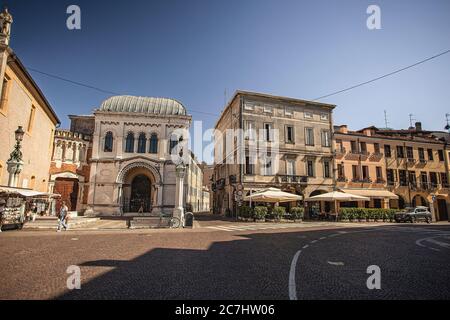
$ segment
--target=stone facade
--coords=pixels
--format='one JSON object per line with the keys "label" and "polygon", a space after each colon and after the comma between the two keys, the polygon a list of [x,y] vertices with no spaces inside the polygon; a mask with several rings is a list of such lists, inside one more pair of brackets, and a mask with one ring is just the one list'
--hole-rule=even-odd
{"label": "stone facade", "polygon": [[445,139],[439,138],[437,134],[423,130],[421,124],[417,122],[416,127],[405,130],[379,129],[375,127],[371,127],[356,131],[349,131],[345,125],[335,128],[337,187],[345,189],[352,190],[364,189],[366,193],[372,190],[386,189],[398,196],[398,200],[388,200],[377,197],[375,192],[370,202],[364,205],[371,207],[380,207],[403,208],[407,206],[423,205],[429,207],[434,215],[432,220],[448,220],[448,212],[450,208],[449,195],[450,188],[449,179],[448,148]]}
{"label": "stone facade", "polygon": [[171,214],[175,206],[176,181],[175,166],[171,157],[171,149],[172,141],[175,145],[180,137],[173,138],[176,131],[189,129],[191,121],[191,116],[187,115],[183,106],[175,101],[170,99],[131,97],[113,97],[105,101],[100,108],[94,111],[95,122],[92,146],[92,157],[90,161],[90,168],[89,189],[86,214],[91,215],[134,215],[138,213],[143,215],[164,213]]}
{"label": "stone facade", "polygon": [[16,55],[9,46],[10,40],[10,30],[12,19],[4,10],[0,17],[2,24],[7,23],[5,27],[0,30],[0,135],[0,185],[8,185],[7,162],[16,142],[14,132],[21,125],[25,133],[22,143],[23,163],[23,168],[18,177],[16,187],[30,188],[42,192],[48,192],[48,175],[51,159],[54,133],[59,120],[52,108],[39,88]]}
{"label": "stone facade", "polygon": [[[244,196],[249,193],[269,187],[275,187],[307,197],[320,193],[332,191],[333,187],[332,111],[335,106],[321,103],[249,92],[238,91],[234,96],[223,112],[215,127],[217,131],[215,139],[215,162],[213,190],[214,194],[213,209],[215,213],[236,213],[237,207],[236,187],[243,188]],[[230,129],[234,131],[241,129],[244,133],[244,138],[234,137],[235,145],[229,148],[224,147],[227,138],[225,132]],[[258,154],[261,150],[260,145],[265,144],[267,148],[267,156],[273,159],[263,164],[260,159],[266,155]],[[278,151],[274,152],[276,143]],[[288,205],[298,205],[294,203]]]}
{"label": "stone facade", "polygon": [[57,130],[55,136],[52,160],[50,169],[49,192],[60,194],[71,211],[76,211],[80,213],[84,212],[86,208],[87,198],[89,188],[90,168],[89,162],[92,152],[92,136],[76,132],[61,130]]}

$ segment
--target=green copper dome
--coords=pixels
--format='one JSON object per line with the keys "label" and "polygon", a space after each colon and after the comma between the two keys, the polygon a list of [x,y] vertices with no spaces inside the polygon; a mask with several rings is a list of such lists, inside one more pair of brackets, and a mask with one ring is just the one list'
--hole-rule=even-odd
{"label": "green copper dome", "polygon": [[113,96],[104,101],[101,105],[100,111],[118,112],[131,113],[141,113],[165,115],[186,115],[186,109],[182,104],[175,100],[167,98],[141,97],[133,96]]}

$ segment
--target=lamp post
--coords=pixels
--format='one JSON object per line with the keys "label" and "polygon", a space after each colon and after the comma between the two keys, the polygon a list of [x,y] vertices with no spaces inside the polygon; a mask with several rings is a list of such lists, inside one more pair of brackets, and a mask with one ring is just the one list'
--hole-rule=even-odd
{"label": "lamp post", "polygon": [[21,143],[25,132],[20,125],[15,132],[15,137],[16,143],[14,149],[10,155],[10,157],[7,162],[7,170],[9,174],[8,185],[10,187],[17,187],[18,179],[19,175],[23,168],[23,164],[21,148]]}

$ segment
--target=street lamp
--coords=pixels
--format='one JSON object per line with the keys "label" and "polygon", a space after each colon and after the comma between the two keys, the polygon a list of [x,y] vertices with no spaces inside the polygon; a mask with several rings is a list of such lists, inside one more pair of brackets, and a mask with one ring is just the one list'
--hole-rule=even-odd
{"label": "street lamp", "polygon": [[15,132],[15,137],[16,143],[14,149],[10,155],[10,157],[7,162],[7,170],[9,174],[8,186],[13,187],[17,187],[18,177],[23,168],[23,164],[21,148],[21,142],[25,132],[20,125]]}
{"label": "street lamp", "polygon": [[23,129],[22,130],[22,126],[19,126],[17,130],[15,132],[15,138],[17,142],[21,142],[23,139],[24,133],[25,133]]}

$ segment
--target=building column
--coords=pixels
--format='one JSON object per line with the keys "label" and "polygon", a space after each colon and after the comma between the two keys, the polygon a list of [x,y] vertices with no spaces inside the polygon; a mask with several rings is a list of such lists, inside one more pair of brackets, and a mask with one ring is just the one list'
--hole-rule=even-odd
{"label": "building column", "polygon": [[173,212],[173,216],[179,218],[182,226],[184,225],[184,214],[183,197],[184,191],[183,193],[184,185],[184,179],[185,175],[186,167],[184,164],[180,164],[176,166],[176,182],[175,203],[175,207]]}

